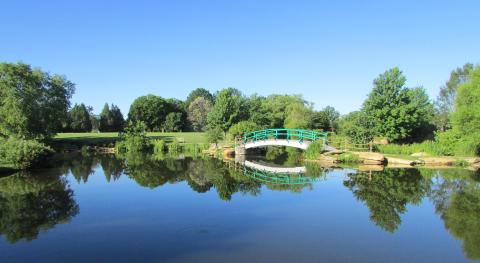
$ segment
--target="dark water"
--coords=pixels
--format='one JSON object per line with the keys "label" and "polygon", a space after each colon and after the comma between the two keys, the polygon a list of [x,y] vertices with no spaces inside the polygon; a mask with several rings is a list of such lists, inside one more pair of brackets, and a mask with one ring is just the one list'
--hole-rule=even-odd
{"label": "dark water", "polygon": [[[480,183],[478,174],[467,170],[387,169],[382,172],[361,172],[350,169],[327,169],[309,164],[305,175],[292,176],[289,184],[282,176],[240,167],[209,158],[173,158],[142,156],[130,156],[119,158],[107,156],[76,157],[57,164],[58,167],[29,174],[18,174],[0,179],[0,262],[287,262],[468,262],[480,259]],[[264,177],[251,177],[254,172]]]}

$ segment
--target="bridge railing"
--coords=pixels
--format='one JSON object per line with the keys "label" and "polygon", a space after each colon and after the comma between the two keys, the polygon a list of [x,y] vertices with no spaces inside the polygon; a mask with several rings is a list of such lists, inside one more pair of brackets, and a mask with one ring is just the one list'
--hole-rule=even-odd
{"label": "bridge railing", "polygon": [[306,141],[304,140],[310,141],[323,140],[324,143],[326,143],[327,137],[327,133],[320,132],[311,130],[297,129],[274,128],[276,129],[268,129],[250,132],[244,134],[243,139],[243,143],[259,141],[259,140],[276,139],[296,140],[301,141]]}
{"label": "bridge railing", "polygon": [[266,183],[286,185],[301,185],[313,183],[317,179],[306,176],[303,174],[293,174],[273,173],[250,168],[244,167],[244,175],[262,182]]}

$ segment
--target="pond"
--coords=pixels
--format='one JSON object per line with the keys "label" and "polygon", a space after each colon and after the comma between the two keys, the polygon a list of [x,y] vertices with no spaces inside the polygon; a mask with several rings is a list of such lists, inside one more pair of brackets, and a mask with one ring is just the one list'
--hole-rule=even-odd
{"label": "pond", "polygon": [[468,262],[480,259],[480,178],[479,173],[463,169],[388,169],[378,172],[363,172],[353,169],[330,169],[309,163],[297,174],[288,176],[270,171],[271,168],[283,168],[278,163],[284,163],[290,169],[302,168],[301,164],[288,158],[282,162],[263,160],[248,160],[255,165],[245,166],[206,157],[175,157],[135,155],[119,157],[102,155],[98,156],[73,156],[55,164],[53,168],[27,173],[20,173],[0,179],[0,262],[262,262]]}

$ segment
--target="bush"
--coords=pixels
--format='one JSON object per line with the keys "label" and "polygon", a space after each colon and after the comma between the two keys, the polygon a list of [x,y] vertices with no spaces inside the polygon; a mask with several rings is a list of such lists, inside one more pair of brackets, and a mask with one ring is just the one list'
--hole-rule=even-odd
{"label": "bush", "polygon": [[312,142],[306,150],[304,154],[305,158],[311,160],[317,159],[320,155],[324,148],[324,144],[323,141],[314,141],[316,142]]}
{"label": "bush", "polygon": [[42,159],[46,156],[52,152],[52,149],[41,143],[35,140],[25,140],[13,138],[7,139],[0,139],[0,163],[9,164],[16,168],[20,169],[24,169],[31,168],[39,164]]}
{"label": "bush", "polygon": [[338,160],[339,162],[344,163],[361,163],[362,161],[359,157],[358,155],[351,153],[346,153],[339,155]]}
{"label": "bush", "polygon": [[123,153],[132,151],[133,152],[145,152],[151,150],[151,144],[145,133],[146,127],[143,122],[138,122],[135,124],[130,123],[128,127],[125,129],[125,133],[120,134],[121,140],[116,143],[116,148],[117,152]]}
{"label": "bush", "polygon": [[255,123],[251,121],[240,121],[229,128],[228,133],[228,140],[232,141],[243,136],[244,133],[255,131],[260,129],[260,126]]}
{"label": "bush", "polygon": [[222,129],[219,127],[214,127],[207,130],[207,139],[209,143],[215,143],[216,146],[219,146],[217,145],[219,141],[223,140],[223,138],[224,138]]}

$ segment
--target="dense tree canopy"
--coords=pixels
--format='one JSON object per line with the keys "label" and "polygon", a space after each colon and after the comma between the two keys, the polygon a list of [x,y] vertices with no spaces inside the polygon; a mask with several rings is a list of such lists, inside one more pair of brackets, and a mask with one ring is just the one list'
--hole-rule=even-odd
{"label": "dense tree canopy", "polygon": [[125,124],[125,121],[123,115],[120,110],[116,105],[112,104],[111,107],[106,103],[101,113],[100,114],[100,121],[99,130],[102,132],[118,132],[122,130]]}
{"label": "dense tree canopy", "polygon": [[454,111],[454,106],[457,90],[460,85],[468,81],[470,73],[473,69],[473,64],[467,62],[462,68],[458,68],[451,72],[449,80],[440,88],[440,92],[435,103],[436,109],[436,115],[434,120],[435,124],[439,130],[444,131],[451,128],[451,115]]}
{"label": "dense tree canopy", "polygon": [[245,100],[243,96],[239,90],[232,88],[228,88],[220,91],[217,96],[216,101],[211,111],[208,115],[207,122],[210,127],[219,127],[225,132],[234,124],[246,118],[245,110],[244,108],[245,104]]}
{"label": "dense tree canopy", "polygon": [[476,67],[475,69],[471,71],[470,77],[470,81],[463,84],[459,87],[455,104],[455,108],[456,110],[453,114],[453,124],[455,128],[459,130],[464,134],[469,134],[480,133],[480,67]]}
{"label": "dense tree canopy", "polygon": [[73,108],[69,111],[70,129],[68,130],[75,132],[89,132],[92,130],[91,115],[90,109],[86,107],[83,103],[79,104],[75,104]]}
{"label": "dense tree canopy", "polygon": [[67,112],[70,105],[70,99],[74,91],[74,84],[62,76],[56,75],[51,75],[39,69],[32,69],[29,65],[21,63],[14,64],[10,63],[0,63],[0,135],[7,136],[15,136],[28,139],[42,138],[46,138],[51,136],[61,129],[63,123],[67,117]]}
{"label": "dense tree canopy", "polygon": [[187,114],[189,123],[190,122],[191,126],[194,131],[203,131],[205,128],[207,124],[207,118],[212,108],[212,104],[209,100],[204,98],[204,97],[199,96],[201,97],[197,97],[194,101],[189,104]]}
{"label": "dense tree canopy", "polygon": [[362,109],[373,125],[372,128],[375,135],[387,137],[392,141],[403,142],[413,141],[416,136],[415,132],[422,129],[431,122],[433,114],[433,108],[423,88],[410,89],[405,87],[406,78],[398,68],[393,68],[380,75],[374,81],[374,87],[363,105]]}
{"label": "dense tree canopy", "polygon": [[143,96],[136,98],[130,107],[128,116],[128,120],[133,122],[143,121],[149,131],[160,131],[165,121],[169,106],[166,100],[159,96],[153,95],[149,95]]}
{"label": "dense tree canopy", "polygon": [[207,90],[203,88],[197,88],[190,92],[185,102],[187,108],[188,107],[189,107],[192,102],[196,99],[200,97],[202,97],[206,100],[213,104],[215,100],[214,96]]}

